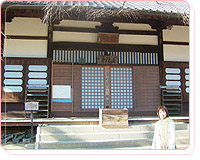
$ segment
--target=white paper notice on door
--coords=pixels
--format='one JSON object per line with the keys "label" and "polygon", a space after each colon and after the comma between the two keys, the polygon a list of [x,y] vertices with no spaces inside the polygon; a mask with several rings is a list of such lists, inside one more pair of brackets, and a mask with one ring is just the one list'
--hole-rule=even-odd
{"label": "white paper notice on door", "polygon": [[71,85],[53,85],[53,99],[70,99],[71,97]]}

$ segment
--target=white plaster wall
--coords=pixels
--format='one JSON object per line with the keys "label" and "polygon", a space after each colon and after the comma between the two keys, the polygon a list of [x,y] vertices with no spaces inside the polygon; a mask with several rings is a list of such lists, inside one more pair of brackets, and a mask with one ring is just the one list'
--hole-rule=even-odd
{"label": "white plaster wall", "polygon": [[[97,41],[97,34],[95,33],[83,33],[79,32],[79,33],[72,32],[68,32],[54,31],[53,34],[53,41],[56,42],[79,42],[96,43]],[[158,43],[157,36],[147,35],[134,35],[120,34],[119,37],[119,44],[136,44],[153,45],[157,45]]]}
{"label": "white plaster wall", "polygon": [[97,41],[97,34],[95,33],[90,33],[76,32],[78,33],[74,32],[66,32],[54,31],[53,34],[53,42],[81,42],[96,43]]}
{"label": "white plaster wall", "polygon": [[[85,33],[81,32],[77,33],[73,32],[68,32],[54,31],[53,34],[53,42],[81,42],[96,43],[97,41],[97,33]],[[136,44],[153,45],[157,45],[158,43],[157,36],[153,35],[134,35],[120,34],[119,37],[119,44]],[[63,20],[60,24],[54,26],[70,27],[81,28],[95,28],[95,26],[100,26],[101,24],[100,22],[84,21],[67,20]],[[153,31],[149,25],[147,24],[139,24],[119,23],[114,23],[114,26],[118,26],[120,30],[144,30]]]}
{"label": "white plaster wall", "polygon": [[143,45],[141,44],[146,45],[158,45],[158,40],[157,36],[153,35],[134,35],[120,34],[119,37],[119,43],[122,44],[139,44]]}
{"label": "white plaster wall", "polygon": [[42,23],[41,19],[37,18],[29,18],[15,17],[12,22],[6,24],[5,31],[6,29],[6,35],[24,36],[47,36],[48,31],[48,27],[47,25]]}
{"label": "white plaster wall", "polygon": [[180,61],[189,62],[189,46],[183,45],[164,45],[163,47],[164,57],[164,61]]}
{"label": "white plaster wall", "polygon": [[172,26],[174,27],[170,30],[163,30],[163,40],[165,41],[169,41],[184,42],[189,42],[189,27],[187,26]]}
{"label": "white plaster wall", "polygon": [[47,40],[28,40],[10,39],[6,39],[5,44],[5,51],[6,57],[41,57],[46,58],[47,56]]}

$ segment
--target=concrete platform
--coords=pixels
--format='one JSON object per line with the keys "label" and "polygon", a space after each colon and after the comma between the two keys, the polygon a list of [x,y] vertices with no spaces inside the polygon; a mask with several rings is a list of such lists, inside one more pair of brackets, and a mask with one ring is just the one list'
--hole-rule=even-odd
{"label": "concrete platform", "polygon": [[[64,117],[62,118],[34,118],[33,123],[34,121],[34,126],[38,126],[38,124],[75,124],[94,125],[100,124],[99,123],[99,118],[97,117]],[[2,118],[1,121],[1,126],[30,126],[31,121],[30,118]],[[156,116],[145,116],[143,117],[128,117],[128,123],[131,124],[137,122],[154,122],[158,120],[158,117]],[[171,116],[170,118],[174,120],[174,121],[189,122],[189,116]]]}

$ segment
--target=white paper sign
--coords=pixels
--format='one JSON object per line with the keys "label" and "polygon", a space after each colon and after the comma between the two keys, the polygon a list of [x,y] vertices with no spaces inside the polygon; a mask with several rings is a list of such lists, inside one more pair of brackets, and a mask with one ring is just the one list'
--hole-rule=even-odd
{"label": "white paper sign", "polygon": [[39,110],[38,104],[40,103],[38,102],[25,102],[25,110],[28,111],[35,110]]}
{"label": "white paper sign", "polygon": [[53,98],[56,99],[70,99],[71,97],[71,86],[69,85],[53,85]]}

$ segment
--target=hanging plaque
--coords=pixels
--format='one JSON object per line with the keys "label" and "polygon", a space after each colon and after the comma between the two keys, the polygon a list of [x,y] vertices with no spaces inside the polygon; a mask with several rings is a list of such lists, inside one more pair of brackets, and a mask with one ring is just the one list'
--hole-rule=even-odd
{"label": "hanging plaque", "polygon": [[98,56],[97,63],[98,64],[118,64],[118,56]]}
{"label": "hanging plaque", "polygon": [[119,34],[117,33],[98,33],[97,41],[98,43],[107,44],[118,44],[119,40]]}

